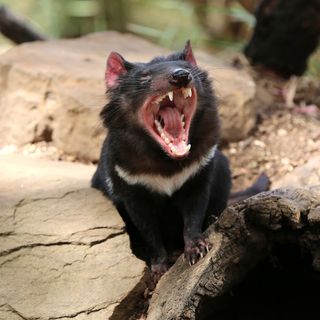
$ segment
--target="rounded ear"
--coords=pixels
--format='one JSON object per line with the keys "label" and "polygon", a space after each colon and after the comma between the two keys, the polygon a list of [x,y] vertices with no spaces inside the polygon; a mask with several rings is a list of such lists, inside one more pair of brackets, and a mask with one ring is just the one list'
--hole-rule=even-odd
{"label": "rounded ear", "polygon": [[127,70],[125,66],[126,62],[123,57],[119,54],[115,52],[111,52],[107,60],[107,62],[105,74],[105,80],[107,88],[113,88],[118,85],[118,80],[119,76],[127,72]]}
{"label": "rounded ear", "polygon": [[190,40],[188,40],[185,45],[185,47],[183,51],[184,57],[184,59],[196,67],[197,63],[193,54],[192,48],[190,42]]}

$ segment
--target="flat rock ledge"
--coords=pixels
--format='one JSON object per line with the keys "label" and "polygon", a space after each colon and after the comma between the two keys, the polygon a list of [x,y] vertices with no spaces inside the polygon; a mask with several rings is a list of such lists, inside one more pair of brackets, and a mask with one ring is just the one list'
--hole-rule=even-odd
{"label": "flat rock ledge", "polygon": [[[17,155],[0,156],[0,166],[2,170],[0,187],[0,319],[9,320],[90,319],[99,320],[112,318],[119,319],[116,313],[122,299],[140,299],[144,290],[145,264],[132,255],[128,238],[122,221],[110,202],[97,191],[89,188],[89,181],[95,167],[80,164],[55,162],[39,159],[32,159]],[[134,307],[135,301],[127,301],[127,308]]]}

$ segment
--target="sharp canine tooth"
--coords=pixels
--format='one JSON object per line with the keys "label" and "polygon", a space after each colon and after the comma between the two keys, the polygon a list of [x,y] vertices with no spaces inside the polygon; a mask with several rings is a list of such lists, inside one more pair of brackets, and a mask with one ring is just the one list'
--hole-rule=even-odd
{"label": "sharp canine tooth", "polygon": [[186,146],[186,150],[189,151],[191,147],[191,144],[189,144]]}
{"label": "sharp canine tooth", "polygon": [[181,114],[181,121],[184,121],[184,116],[185,118],[184,114]]}
{"label": "sharp canine tooth", "polygon": [[190,97],[192,96],[192,92],[191,88],[186,88],[182,89],[182,92],[185,99],[189,97],[190,95]]}
{"label": "sharp canine tooth", "polygon": [[171,102],[172,100],[173,102],[173,91],[169,92],[167,94]]}
{"label": "sharp canine tooth", "polygon": [[187,93],[188,95],[187,90],[186,88],[183,88],[182,91],[183,96],[185,99],[188,97]]}

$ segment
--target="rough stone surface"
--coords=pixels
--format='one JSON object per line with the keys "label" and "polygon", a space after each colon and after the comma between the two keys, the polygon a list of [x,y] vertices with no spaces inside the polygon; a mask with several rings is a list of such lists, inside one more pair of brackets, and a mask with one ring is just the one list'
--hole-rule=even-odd
{"label": "rough stone surface", "polygon": [[129,245],[129,240],[124,230],[124,224],[110,202],[97,191],[89,188],[89,181],[95,167],[79,164],[47,161],[42,159],[32,159],[16,155],[2,155],[0,159],[1,176],[0,191],[0,319],[6,320],[27,319],[58,319],[96,320],[109,319],[115,309],[123,298],[133,291],[144,276],[144,264],[132,255]]}
{"label": "rough stone surface", "polygon": [[304,165],[299,166],[279,180],[274,182],[272,185],[273,188],[290,187],[294,187],[296,188],[301,187],[305,187],[315,185],[320,185],[320,156],[315,156],[307,161]]}
{"label": "rough stone surface", "polygon": [[221,120],[221,136],[222,140],[230,142],[239,141],[247,137],[255,125],[256,121],[256,106],[253,100],[255,95],[255,84],[244,71],[239,71],[229,68],[216,69],[208,67],[207,68],[216,80],[214,83],[219,101],[219,112]]}
{"label": "rough stone surface", "polygon": [[[95,33],[78,39],[29,43],[18,46],[10,50],[1,56],[0,63],[0,145],[11,144],[22,145],[31,141],[52,140],[55,145],[67,153],[83,158],[96,160],[99,156],[101,142],[105,134],[104,130],[101,126],[98,114],[105,102],[104,68],[107,55],[112,51],[118,51],[130,61],[147,61],[154,56],[168,53],[164,49],[132,35],[125,35],[112,32]],[[247,136],[255,123],[256,113],[253,101],[255,90],[254,83],[250,76],[243,71],[235,70],[207,54],[200,52],[196,52],[199,65],[209,70],[210,75],[213,79],[220,102],[220,113],[222,117],[222,139],[231,141],[239,140]]]}

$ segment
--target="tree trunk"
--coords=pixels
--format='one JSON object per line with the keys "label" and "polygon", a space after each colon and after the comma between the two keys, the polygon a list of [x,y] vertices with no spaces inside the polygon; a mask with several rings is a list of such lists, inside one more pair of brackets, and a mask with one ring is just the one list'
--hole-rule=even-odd
{"label": "tree trunk", "polygon": [[[312,286],[319,287],[320,280],[320,186],[309,189],[281,189],[260,194],[227,208],[215,224],[207,230],[207,234],[213,246],[210,252],[194,266],[190,267],[182,256],[160,281],[152,297],[148,312],[147,320],[192,319],[251,319],[247,312],[252,313],[252,319],[268,319],[270,310],[270,297],[275,297],[283,290],[283,295],[279,295],[282,301],[275,305],[292,306],[292,296],[295,292],[303,297],[299,303],[308,315],[308,308],[303,305],[312,295]],[[254,301],[261,292],[265,300],[265,309]],[[293,317],[300,310],[296,304],[291,310]],[[259,288],[261,280],[267,288],[269,283],[273,283],[269,289]],[[317,288],[315,293],[318,302],[320,297]],[[294,291],[287,286],[295,284]],[[316,277],[309,282],[311,275]],[[281,287],[282,280],[287,282]],[[306,290],[310,291],[306,297]]]}
{"label": "tree trunk", "polygon": [[122,32],[126,32],[127,30],[127,24],[129,12],[129,6],[128,2],[121,0],[105,0],[103,1],[104,5],[104,8],[107,21],[107,26],[109,30],[114,30]]}

